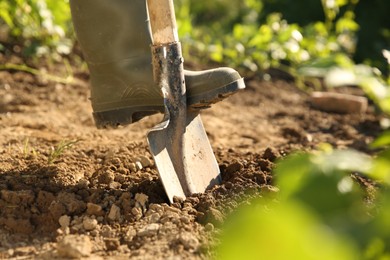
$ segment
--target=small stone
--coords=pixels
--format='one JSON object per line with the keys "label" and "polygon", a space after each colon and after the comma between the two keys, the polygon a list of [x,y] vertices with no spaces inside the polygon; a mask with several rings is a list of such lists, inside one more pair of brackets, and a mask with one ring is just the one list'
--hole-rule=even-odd
{"label": "small stone", "polygon": [[130,172],[137,172],[137,167],[135,163],[131,163],[130,162],[129,167]]}
{"label": "small stone", "polygon": [[183,204],[182,203],[184,202],[184,198],[177,196],[173,196],[173,203]]}
{"label": "small stone", "polygon": [[199,245],[200,244],[198,239],[192,234],[188,232],[184,232],[179,235],[179,240],[184,247],[185,249],[190,250],[194,250],[198,249]]}
{"label": "small stone", "polygon": [[70,235],[66,235],[62,240],[58,242],[57,247],[57,251],[60,256],[66,258],[79,258],[86,257],[90,256],[92,251],[93,246],[88,236]]}
{"label": "small stone", "polygon": [[111,227],[107,225],[103,225],[105,226],[102,226],[101,231],[102,236],[105,237],[112,237],[114,233],[111,228]]}
{"label": "small stone", "polygon": [[127,241],[131,241],[137,234],[136,230],[134,228],[130,227],[126,232],[125,234],[125,238]]}
{"label": "small stone", "polygon": [[170,221],[170,218],[167,216],[163,216],[162,218],[161,216],[160,223],[164,224]]}
{"label": "small stone", "polygon": [[109,183],[109,188],[112,189],[120,189],[122,184],[118,182],[112,181],[114,182]]}
{"label": "small stone", "polygon": [[145,236],[149,236],[156,235],[160,227],[160,225],[156,223],[151,223],[138,231],[137,235],[142,237]]}
{"label": "small stone", "polygon": [[93,203],[87,203],[87,214],[91,215],[100,216],[104,214],[104,213],[101,206]]}
{"label": "small stone", "polygon": [[154,213],[150,215],[149,218],[150,219],[149,222],[151,223],[155,223],[159,221],[160,217],[161,216],[157,213]]}
{"label": "small stone", "polygon": [[136,207],[135,207],[131,209],[131,213],[135,216],[138,217],[136,216],[141,216],[142,218],[142,210],[140,208]]}
{"label": "small stone", "polygon": [[111,207],[110,211],[108,215],[108,219],[115,221],[115,220],[119,220],[120,216],[121,216],[120,212],[120,208],[114,204]]}
{"label": "small stone", "polygon": [[106,248],[108,248],[106,249],[110,251],[117,250],[120,246],[120,242],[118,238],[105,238],[104,240]]}
{"label": "small stone", "polygon": [[148,196],[142,193],[139,193],[135,194],[135,199],[138,204],[139,202],[139,205],[143,208],[145,208],[145,206],[148,200]]}
{"label": "small stone", "polygon": [[56,233],[58,236],[62,236],[64,233],[64,231],[60,228],[59,227],[56,231]]}
{"label": "small stone", "polygon": [[182,223],[187,224],[188,224],[192,221],[191,220],[188,216],[182,216],[180,219]]}
{"label": "small stone", "polygon": [[166,205],[164,207],[165,212],[171,212],[179,214],[181,213],[180,209]]}
{"label": "small stone", "polygon": [[205,226],[205,230],[208,231],[213,231],[214,229],[214,225],[211,223],[207,223]]}
{"label": "small stone", "polygon": [[208,217],[210,221],[211,222],[217,224],[222,224],[224,220],[224,217],[222,213],[218,210],[212,207],[210,207],[210,209],[208,211]]}
{"label": "small stone", "polygon": [[66,229],[64,228],[69,227],[71,219],[69,216],[65,215],[64,215],[60,217],[58,221],[62,229]]}
{"label": "small stone", "polygon": [[143,167],[141,163],[142,162],[136,161],[135,163],[137,170],[142,170],[143,168]]}
{"label": "small stone", "polygon": [[96,229],[97,225],[98,225],[98,221],[95,219],[87,217],[88,218],[84,218],[83,222],[83,226],[86,231],[90,231]]}
{"label": "small stone", "polygon": [[152,165],[152,163],[148,157],[144,156],[140,156],[138,159],[138,160],[142,165],[144,168],[148,167]]}
{"label": "small stone", "polygon": [[152,210],[156,211],[157,212],[163,211],[163,207],[162,206],[158,204],[153,203],[149,205],[149,209]]}

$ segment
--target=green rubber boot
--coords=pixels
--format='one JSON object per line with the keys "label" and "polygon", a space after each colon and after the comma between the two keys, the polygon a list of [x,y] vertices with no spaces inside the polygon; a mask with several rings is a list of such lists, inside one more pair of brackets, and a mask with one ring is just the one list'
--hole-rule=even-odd
{"label": "green rubber boot", "polygon": [[[70,0],[70,4],[75,31],[90,72],[91,82],[91,99],[94,117],[97,127],[124,125],[137,121],[146,116],[159,112],[164,112],[163,98],[160,89],[154,84],[150,48],[151,40],[150,27],[145,0]],[[187,104],[193,108],[203,108],[217,102],[241,89],[245,88],[244,82],[238,72],[230,68],[218,68],[199,72],[185,71],[185,77],[187,92]]]}

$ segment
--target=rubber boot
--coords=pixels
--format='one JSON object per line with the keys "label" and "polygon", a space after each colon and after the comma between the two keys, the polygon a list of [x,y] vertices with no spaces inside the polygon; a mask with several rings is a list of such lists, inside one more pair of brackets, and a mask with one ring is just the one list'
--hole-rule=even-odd
{"label": "rubber boot", "polygon": [[[91,100],[95,122],[98,128],[109,126],[125,125],[139,120],[146,116],[159,112],[164,112],[163,99],[160,89],[154,84],[150,49],[151,41],[150,25],[145,0],[70,0],[71,11],[75,31],[90,72],[91,84]],[[244,82],[238,72],[230,68],[219,68],[200,72],[185,71],[185,77],[187,93],[187,104],[193,108],[204,108],[234,93],[238,90],[245,88]]]}

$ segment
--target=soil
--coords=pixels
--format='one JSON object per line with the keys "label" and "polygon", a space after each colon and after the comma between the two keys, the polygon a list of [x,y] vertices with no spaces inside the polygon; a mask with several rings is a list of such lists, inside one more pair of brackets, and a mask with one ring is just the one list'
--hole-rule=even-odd
{"label": "soil", "polygon": [[[183,200],[179,199],[169,204],[146,142],[146,131],[162,120],[162,115],[155,115],[134,124],[116,129],[96,129],[92,118],[89,97],[88,73],[74,66],[73,72],[75,80],[69,84],[48,81],[38,76],[15,70],[0,70],[0,259],[65,259],[69,258],[98,259],[207,259],[213,256],[213,248],[219,241],[215,239],[225,218],[242,202],[266,192],[278,192],[273,185],[273,169],[275,161],[294,151],[305,151],[314,149],[318,144],[326,142],[337,148],[352,148],[369,153],[367,146],[380,131],[380,119],[372,106],[363,114],[339,114],[322,112],[311,107],[306,92],[301,91],[288,79],[263,80],[260,75],[246,79],[246,89],[202,112],[202,118],[221,170],[223,183],[202,194],[196,194]],[[56,75],[63,73],[64,65],[53,65],[47,70]],[[358,89],[347,88],[340,90],[362,95]],[[2,57],[2,62],[13,62]]]}

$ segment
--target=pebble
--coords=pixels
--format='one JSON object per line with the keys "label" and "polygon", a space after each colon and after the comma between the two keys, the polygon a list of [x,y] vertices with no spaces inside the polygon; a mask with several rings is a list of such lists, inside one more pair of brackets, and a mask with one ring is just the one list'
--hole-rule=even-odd
{"label": "pebble", "polygon": [[114,235],[114,231],[112,230],[110,226],[106,225],[103,225],[101,229],[101,233],[103,237],[112,237]]}
{"label": "pebble", "polygon": [[205,230],[208,231],[213,231],[214,229],[214,225],[211,223],[207,223],[205,226]]}
{"label": "pebble", "polygon": [[116,250],[120,247],[120,242],[118,238],[106,238],[104,239],[105,245],[107,250],[111,251]]}
{"label": "pebble", "polygon": [[164,207],[165,212],[173,212],[179,214],[181,213],[180,209],[166,205]]}
{"label": "pebble", "polygon": [[149,205],[149,209],[152,210],[157,211],[155,212],[159,212],[163,211],[163,207],[162,206],[158,204],[153,203]]}
{"label": "pebble", "polygon": [[86,257],[90,256],[92,251],[93,246],[88,236],[70,235],[66,235],[62,240],[58,242],[57,247],[57,251],[60,256],[66,258],[79,258]]}
{"label": "pebble", "polygon": [[224,220],[224,217],[222,213],[218,210],[212,207],[210,207],[208,211],[208,215],[210,219],[210,221],[215,223],[216,224],[222,224]]}
{"label": "pebble", "polygon": [[198,239],[192,234],[188,232],[184,232],[179,235],[179,240],[184,247],[185,249],[190,250],[194,250],[198,249],[199,245],[200,244]]}
{"label": "pebble", "polygon": [[136,230],[133,228],[131,227],[126,231],[125,238],[127,241],[131,241],[137,234]]}
{"label": "pebble", "polygon": [[104,214],[104,213],[101,206],[97,204],[91,203],[87,203],[87,214],[91,215],[100,216]]}
{"label": "pebble", "polygon": [[151,223],[138,231],[137,235],[142,237],[145,236],[151,236],[156,234],[160,227],[160,225],[156,223]]}
{"label": "pebble", "polygon": [[159,221],[160,219],[160,215],[158,213],[154,213],[150,215],[149,218],[149,222],[151,223],[155,223]]}
{"label": "pebble", "polygon": [[184,224],[188,224],[192,221],[191,220],[188,216],[183,216],[181,217],[180,218],[181,222],[183,222]]}
{"label": "pebble", "polygon": [[139,205],[143,208],[145,208],[145,206],[148,200],[148,196],[142,193],[139,193],[135,194],[135,199],[138,204],[139,202]]}
{"label": "pebble", "polygon": [[64,215],[60,217],[58,221],[62,229],[64,229],[68,227],[69,227],[71,219],[69,216],[65,215]]}
{"label": "pebble", "polygon": [[137,170],[142,170],[143,168],[142,164],[140,163],[142,162],[136,161],[135,165],[136,165]]}
{"label": "pebble", "polygon": [[130,172],[137,172],[137,167],[135,163],[131,163],[130,162],[129,167]]}
{"label": "pebble", "polygon": [[138,219],[140,219],[142,216],[142,210],[138,207],[133,207],[131,210],[132,215],[133,215]]}
{"label": "pebble", "polygon": [[114,182],[109,183],[109,188],[112,189],[120,189],[122,184],[118,182],[112,181]]}
{"label": "pebble", "polygon": [[111,207],[110,211],[107,217],[108,217],[108,219],[115,221],[115,220],[119,220],[120,216],[121,216],[120,212],[120,208],[114,204]]}
{"label": "pebble", "polygon": [[83,223],[83,227],[86,231],[90,231],[96,229],[97,225],[98,225],[98,221],[97,220],[92,218],[86,217],[85,219],[84,217]]}
{"label": "pebble", "polygon": [[151,166],[152,164],[151,160],[148,157],[144,156],[140,156],[139,158],[138,156],[138,161],[141,163],[144,168]]}

